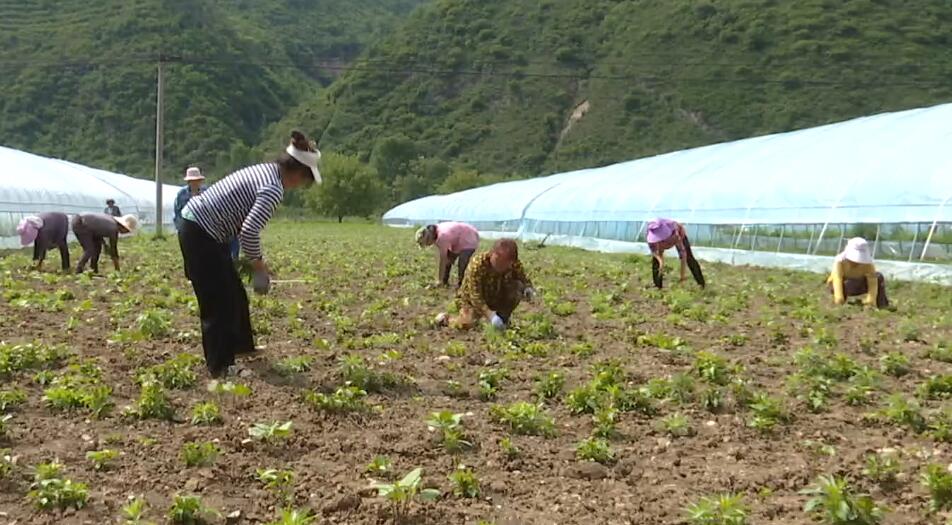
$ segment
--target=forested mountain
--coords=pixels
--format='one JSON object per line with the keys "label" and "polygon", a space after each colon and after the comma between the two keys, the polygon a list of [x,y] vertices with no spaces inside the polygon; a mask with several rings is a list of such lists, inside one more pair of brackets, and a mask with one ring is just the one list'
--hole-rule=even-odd
{"label": "forested mountain", "polygon": [[[271,137],[298,123],[324,132],[323,146],[369,157],[382,142],[410,149],[406,155],[443,159],[499,175],[533,175],[558,170],[593,166],[699,145],[812,126],[869,114],[952,101],[952,11],[947,0],[733,0],[438,0],[418,8],[394,34],[371,46],[356,67],[324,91],[314,94],[271,131]],[[425,180],[400,196],[406,198],[432,190],[439,181]],[[405,172],[381,172],[383,178],[398,182]]]}
{"label": "forested mountain", "polygon": [[195,163],[211,169],[233,165],[251,157],[248,148],[262,142],[262,130],[326,85],[373,40],[390,31],[421,0],[0,0],[0,144],[142,176],[150,176],[154,149],[156,73],[157,58],[164,55],[172,60],[166,67],[166,165],[169,177],[176,177],[185,165]]}

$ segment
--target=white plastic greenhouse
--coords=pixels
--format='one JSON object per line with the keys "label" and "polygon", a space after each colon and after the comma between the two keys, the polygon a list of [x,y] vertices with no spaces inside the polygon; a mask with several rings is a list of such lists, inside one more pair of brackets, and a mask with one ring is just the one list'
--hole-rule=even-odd
{"label": "white plastic greenhouse", "polygon": [[[16,227],[21,218],[30,214],[51,211],[60,211],[71,215],[84,212],[101,212],[105,207],[105,201],[112,197],[123,212],[137,214],[142,225],[155,224],[155,184],[150,181],[96,169],[64,161],[40,156],[0,146],[0,248],[16,248],[20,246]],[[178,188],[170,185],[163,185],[163,223],[171,224],[173,203]]]}
{"label": "white plastic greenhouse", "polygon": [[814,128],[691,149],[597,168],[493,185],[447,195],[425,197],[394,207],[383,216],[385,225],[409,226],[446,220],[466,221],[478,227],[489,237],[510,236],[532,241],[548,237],[548,242],[602,251],[648,253],[643,234],[646,221],[663,216],[684,222],[699,258],[730,263],[827,271],[831,255],[839,251],[848,237],[862,235],[873,241],[879,267],[891,278],[952,283],[952,172],[952,103],[928,108],[882,114]]}

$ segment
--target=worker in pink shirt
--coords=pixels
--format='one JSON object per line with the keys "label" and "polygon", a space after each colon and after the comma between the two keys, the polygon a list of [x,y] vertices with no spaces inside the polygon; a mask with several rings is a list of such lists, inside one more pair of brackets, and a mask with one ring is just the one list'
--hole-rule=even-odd
{"label": "worker in pink shirt", "polygon": [[436,245],[438,253],[438,273],[439,285],[448,286],[450,271],[454,263],[458,260],[458,288],[462,283],[468,264],[479,244],[479,233],[473,226],[458,222],[445,222],[438,224],[432,224],[419,229],[416,233],[416,241],[421,248]]}

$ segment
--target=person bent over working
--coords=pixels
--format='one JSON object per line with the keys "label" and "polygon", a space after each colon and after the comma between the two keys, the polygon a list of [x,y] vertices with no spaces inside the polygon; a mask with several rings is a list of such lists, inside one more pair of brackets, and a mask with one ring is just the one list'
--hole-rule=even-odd
{"label": "person bent over working", "polygon": [[646,237],[652,257],[652,275],[655,286],[660,289],[663,287],[664,257],[665,251],[673,247],[677,249],[680,260],[680,281],[684,282],[686,275],[686,267],[689,268],[697,284],[704,288],[705,282],[700,266],[693,254],[684,226],[674,220],[658,218],[648,224]]}
{"label": "person bent over working", "polygon": [[416,234],[416,240],[421,248],[435,245],[438,253],[438,285],[449,286],[449,277],[452,266],[458,261],[458,277],[457,286],[461,286],[469,263],[479,244],[479,234],[475,227],[468,224],[457,222],[444,222],[437,225],[429,225],[418,230]]}
{"label": "person bent over working", "polygon": [[67,239],[69,224],[68,216],[64,213],[48,212],[26,217],[18,224],[17,231],[20,236],[22,245],[26,246],[32,242],[34,246],[33,260],[35,264],[35,269],[41,270],[47,251],[54,247],[58,247],[61,258],[61,265],[64,272],[69,272],[70,260]]}
{"label": "person bent over working", "polygon": [[874,305],[878,308],[887,308],[889,304],[885,288],[885,280],[882,274],[876,271],[868,242],[860,236],[849,240],[843,252],[836,256],[831,273],[827,280],[835,304],[839,305],[845,303],[848,297],[863,296],[863,304],[869,306]]}
{"label": "person bent over working", "polygon": [[82,274],[88,262],[94,273],[99,273],[99,259],[105,243],[108,239],[108,247],[115,271],[120,271],[120,259],[118,249],[118,243],[119,235],[134,232],[139,224],[136,215],[127,215],[119,217],[98,213],[83,213],[72,217],[72,229],[82,248],[83,252],[76,269],[76,274]]}
{"label": "person bent over working", "polygon": [[498,329],[504,329],[508,326],[513,312],[522,300],[533,300],[536,293],[518,258],[518,248],[516,242],[510,239],[499,239],[490,251],[475,257],[466,273],[461,287],[458,291],[456,301],[459,311],[458,317],[450,318],[443,312],[435,319],[438,325],[448,324],[459,329],[470,329],[481,320],[489,317],[493,326]]}

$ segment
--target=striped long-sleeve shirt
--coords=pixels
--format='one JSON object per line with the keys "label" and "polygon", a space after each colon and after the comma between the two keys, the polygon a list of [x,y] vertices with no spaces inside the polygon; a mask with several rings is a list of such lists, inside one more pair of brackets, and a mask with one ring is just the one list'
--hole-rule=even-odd
{"label": "striped long-sleeve shirt", "polygon": [[225,243],[238,235],[241,250],[248,258],[257,259],[262,257],[260,242],[260,232],[269,221],[284,195],[279,166],[275,163],[265,163],[244,168],[219,181],[200,194],[190,199],[183,212],[184,216],[195,221],[207,233],[218,242]]}

